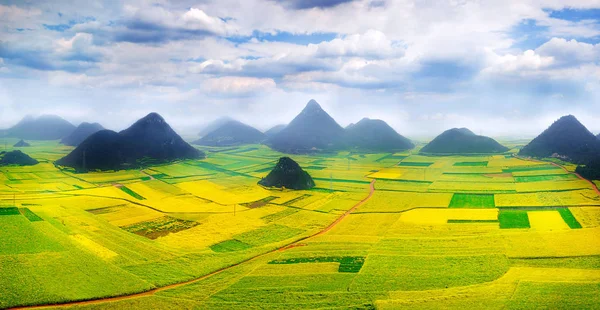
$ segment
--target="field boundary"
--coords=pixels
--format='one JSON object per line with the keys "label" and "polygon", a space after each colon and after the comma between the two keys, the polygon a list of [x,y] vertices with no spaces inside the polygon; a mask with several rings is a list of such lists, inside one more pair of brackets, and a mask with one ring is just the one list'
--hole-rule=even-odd
{"label": "field boundary", "polygon": [[26,306],[18,306],[7,309],[40,309],[66,307],[77,306],[106,303],[139,298],[142,297],[152,296],[156,293],[176,288],[201,281],[243,264],[276,252],[282,250],[288,249],[299,243],[320,235],[326,233],[342,221],[348,215],[368,201],[373,196],[375,189],[374,185],[376,181],[375,178],[370,184],[370,189],[368,195],[339,217],[329,225],[323,229],[311,235],[300,238],[288,244],[248,258],[238,262],[193,279],[156,288],[142,292],[124,295],[102,298],[84,300],[50,304]]}

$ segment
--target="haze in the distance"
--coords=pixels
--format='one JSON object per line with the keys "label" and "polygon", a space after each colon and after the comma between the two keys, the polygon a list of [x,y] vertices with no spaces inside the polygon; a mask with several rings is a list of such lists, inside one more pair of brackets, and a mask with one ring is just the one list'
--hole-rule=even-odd
{"label": "haze in the distance", "polygon": [[226,115],[261,129],[288,122],[314,97],[343,127],[366,117],[383,119],[403,135],[411,137],[432,137],[451,127],[467,127],[477,133],[493,136],[533,137],[562,115],[572,114],[596,134],[600,128],[600,0],[555,1],[495,1],[292,0],[148,1],[58,1],[0,1],[0,128],[8,128],[26,115],[56,114],[76,124],[84,121],[101,123],[106,128],[120,130],[152,111],[160,113],[172,126],[183,134],[193,135],[207,122]]}

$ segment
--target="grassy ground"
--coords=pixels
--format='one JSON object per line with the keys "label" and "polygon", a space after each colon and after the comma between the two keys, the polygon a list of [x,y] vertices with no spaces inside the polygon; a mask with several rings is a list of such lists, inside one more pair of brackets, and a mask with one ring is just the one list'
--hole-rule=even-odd
{"label": "grassy ground", "polygon": [[[325,156],[293,156],[315,179],[318,188],[309,191],[265,190],[255,183],[267,174],[280,155],[261,145],[228,148],[206,148],[207,160],[181,162],[139,170],[81,174],[60,170],[51,163],[72,149],[51,141],[31,141],[33,147],[22,150],[42,162],[33,167],[0,167],[0,308],[101,298],[133,293],[194,279],[228,266],[236,266],[204,279],[139,298],[72,307],[77,308],[209,308],[213,309],[316,308],[595,308],[600,302],[600,199],[591,186],[550,165],[526,161],[508,156],[425,156],[406,154],[355,154],[347,152]],[[326,233],[293,244],[297,240],[316,234],[365,197],[374,178],[376,190],[372,198]]]}

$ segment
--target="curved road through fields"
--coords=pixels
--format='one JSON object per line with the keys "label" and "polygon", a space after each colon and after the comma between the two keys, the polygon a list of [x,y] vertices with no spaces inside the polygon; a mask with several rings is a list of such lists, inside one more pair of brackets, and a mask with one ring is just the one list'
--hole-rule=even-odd
{"label": "curved road through fields", "polygon": [[108,302],[113,302],[151,296],[158,292],[176,288],[203,280],[240,265],[275,252],[291,248],[298,245],[298,243],[323,234],[329,231],[342,221],[347,216],[370,199],[373,195],[375,190],[375,186],[376,179],[373,179],[370,185],[370,189],[368,194],[366,197],[344,213],[328,226],[314,234],[301,238],[285,246],[278,248],[269,251],[249,258],[237,263],[217,270],[210,273],[194,279],[157,288],[143,292],[126,295],[104,298],[89,300],[75,301],[62,303],[33,306],[28,306],[9,308],[10,309],[39,309],[52,308],[98,304]]}

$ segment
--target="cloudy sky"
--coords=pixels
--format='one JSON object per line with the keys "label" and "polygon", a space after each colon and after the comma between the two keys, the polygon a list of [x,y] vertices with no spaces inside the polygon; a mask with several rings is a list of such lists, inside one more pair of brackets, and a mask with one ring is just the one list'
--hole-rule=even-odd
{"label": "cloudy sky", "polygon": [[262,129],[291,120],[311,98],[315,99],[343,126],[365,117],[383,119],[404,135],[411,137],[428,137],[455,126],[468,127],[479,133],[495,136],[533,136],[563,114],[575,114],[591,131],[600,132],[600,0],[438,0],[288,0],[68,1],[0,0],[0,128],[11,126],[27,114],[57,114],[76,124],[82,121],[99,121],[106,127],[119,131],[150,111],[160,112],[177,130],[192,133],[203,124],[222,115],[228,115]]}

